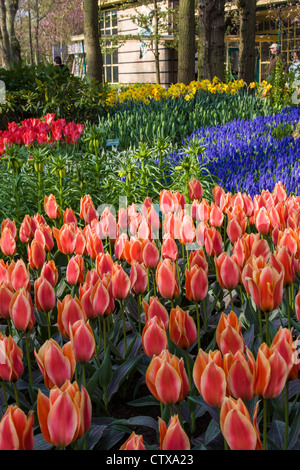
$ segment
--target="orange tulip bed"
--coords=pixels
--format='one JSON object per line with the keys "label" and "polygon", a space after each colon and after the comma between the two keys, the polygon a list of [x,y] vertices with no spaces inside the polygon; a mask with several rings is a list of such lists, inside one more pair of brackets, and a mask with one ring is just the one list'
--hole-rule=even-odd
{"label": "orange tulip bed", "polygon": [[1,223],[0,298],[0,362],[1,394],[0,449],[46,450],[51,449],[186,451],[201,450],[278,450],[299,448],[300,410],[299,361],[297,350],[300,314],[299,271],[299,233],[300,197],[287,195],[284,186],[278,181],[273,192],[265,191],[253,198],[246,194],[228,194],[219,186],[214,186],[211,204],[204,199],[201,182],[193,178],[189,183],[189,195],[163,190],[157,203],[147,197],[142,204],[119,208],[115,212],[109,207],[99,212],[88,194],[81,198],[80,207],[60,209],[53,194],[45,195],[43,210],[34,216],[26,215],[18,228],[14,220],[6,219]]}

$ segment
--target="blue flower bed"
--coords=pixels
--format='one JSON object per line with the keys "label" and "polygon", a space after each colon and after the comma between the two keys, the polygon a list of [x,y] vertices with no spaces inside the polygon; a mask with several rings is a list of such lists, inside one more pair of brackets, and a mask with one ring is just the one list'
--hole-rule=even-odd
{"label": "blue flower bed", "polygon": [[[216,177],[222,187],[227,191],[234,193],[239,191],[246,192],[252,196],[259,193],[263,190],[273,191],[276,182],[281,181],[286,188],[288,194],[292,193],[300,194],[300,139],[295,140],[291,135],[285,135],[289,125],[295,127],[300,120],[300,107],[285,109],[278,114],[265,117],[258,117],[252,120],[236,120],[223,125],[218,125],[214,127],[205,127],[193,132],[187,139],[186,143],[195,138],[202,139],[206,147],[205,154],[201,160],[212,176]],[[178,165],[182,157],[179,153],[171,156],[174,164]]]}

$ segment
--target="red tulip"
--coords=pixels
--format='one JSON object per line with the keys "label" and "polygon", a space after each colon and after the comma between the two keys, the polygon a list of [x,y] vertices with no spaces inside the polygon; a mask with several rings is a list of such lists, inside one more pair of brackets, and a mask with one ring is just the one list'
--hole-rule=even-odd
{"label": "red tulip", "polygon": [[179,348],[184,349],[188,349],[194,344],[197,339],[197,328],[193,319],[189,314],[189,312],[183,310],[178,306],[170,311],[170,317],[169,330],[170,338]]}
{"label": "red tulip", "polygon": [[251,418],[247,408],[241,399],[235,400],[231,397],[226,397],[222,404],[220,414],[220,422],[221,430],[229,447],[233,450],[262,450],[262,447],[259,430],[257,424],[257,418],[258,402],[256,405],[252,424]]}
{"label": "red tulip", "polygon": [[168,349],[168,342],[165,327],[163,322],[158,317],[154,316],[154,317],[147,321],[144,328],[142,332],[142,343],[144,351],[146,355],[152,358],[154,354],[156,356],[162,353],[163,350]]}
{"label": "red tulip", "polygon": [[45,312],[50,312],[54,307],[56,302],[56,298],[55,291],[53,287],[45,277],[41,276],[34,282],[34,293],[35,305],[38,311]]}
{"label": "red tulip", "polygon": [[134,433],[133,431],[132,433],[129,437],[120,448],[119,450],[145,450],[145,447],[143,441],[143,436],[141,435],[136,435],[135,431]]}
{"label": "red tulip", "polygon": [[150,391],[155,398],[165,404],[172,404],[181,403],[188,393],[189,389],[188,377],[184,368],[183,358],[179,359],[175,356],[170,354],[168,350],[163,350],[159,356],[154,356],[151,361],[146,372],[146,383]]}
{"label": "red tulip", "polygon": [[23,373],[23,354],[21,349],[17,345],[14,340],[11,336],[5,337],[0,332],[0,378],[5,381],[11,382],[15,382],[19,380]]}
{"label": "red tulip", "polygon": [[64,384],[66,380],[72,380],[75,371],[76,363],[72,346],[70,341],[66,343],[62,347],[52,338],[44,342],[38,352],[34,349],[34,354],[41,373],[43,374],[45,386],[50,389],[56,386],[60,387]]}
{"label": "red tulip", "polygon": [[68,379],[63,386],[59,388],[55,386],[50,390],[49,397],[45,396],[39,388],[37,403],[37,412],[41,431],[45,440],[55,446],[62,448],[69,445],[77,439],[83,436],[89,429],[91,422],[92,408],[89,396],[85,388],[81,386],[81,391],[76,381],[71,384]]}
{"label": "red tulip", "polygon": [[160,450],[190,450],[190,442],[188,436],[184,430],[181,426],[177,414],[171,417],[168,427],[164,421],[160,417],[159,420],[160,446]]}
{"label": "red tulip", "polygon": [[34,413],[30,411],[27,418],[26,415],[18,406],[9,406],[7,409],[0,422],[0,450],[22,450],[31,451],[34,447],[34,435],[33,431],[34,419]]}
{"label": "red tulip", "polygon": [[9,308],[10,316],[17,330],[24,331],[24,332],[29,331],[32,329],[36,322],[33,311],[33,306],[31,297],[29,293],[26,288],[21,288],[16,291],[13,296],[10,303]]}
{"label": "red tulip", "polygon": [[50,219],[59,219],[60,217],[60,213],[59,208],[56,201],[55,196],[52,194],[48,197],[45,195],[44,200],[44,208],[47,215]]}
{"label": "red tulip", "polygon": [[95,340],[93,332],[91,327],[89,323],[82,319],[77,321],[71,325],[69,330],[71,343],[75,358],[77,362],[82,363],[86,363],[90,361],[94,357],[95,351]]}

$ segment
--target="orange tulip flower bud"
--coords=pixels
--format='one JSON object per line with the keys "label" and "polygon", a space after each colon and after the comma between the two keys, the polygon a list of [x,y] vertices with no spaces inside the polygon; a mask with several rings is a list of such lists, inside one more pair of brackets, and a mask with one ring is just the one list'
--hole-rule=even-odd
{"label": "orange tulip flower bud", "polygon": [[163,322],[158,317],[154,316],[154,317],[147,321],[144,328],[142,332],[142,343],[144,351],[146,355],[152,358],[153,355],[158,356],[163,350],[168,349],[168,342],[165,327]]}
{"label": "orange tulip flower bud", "polygon": [[256,395],[266,398],[275,398],[281,393],[288,377],[289,371],[285,360],[276,348],[269,348],[265,342],[260,347],[257,354],[255,376],[255,381],[254,388]]}
{"label": "orange tulip flower bud", "polygon": [[163,238],[162,246],[161,248],[162,258],[165,259],[171,259],[172,261],[176,261],[178,257],[178,248],[176,242],[173,237],[169,234],[166,234]]}
{"label": "orange tulip flower bud", "polygon": [[95,259],[99,254],[104,252],[102,239],[99,237],[95,230],[92,229],[90,225],[87,225],[84,229],[83,231],[85,236],[86,242],[86,249],[89,256],[93,259]]}
{"label": "orange tulip flower bud", "polygon": [[159,257],[160,257],[159,251],[154,241],[152,241],[148,240],[145,245],[143,251],[143,262],[147,269],[154,269],[156,268],[159,261]]}
{"label": "orange tulip flower bud", "polygon": [[211,206],[209,221],[211,226],[214,227],[221,227],[223,223],[224,217],[224,216],[221,210],[216,204],[212,203]]}
{"label": "orange tulip flower bud", "polygon": [[[90,427],[92,410],[91,402],[88,393],[84,387],[79,388],[77,382],[70,383],[68,379],[63,386],[59,388],[55,386],[50,391],[48,399],[39,389],[37,401],[37,410],[40,427],[45,440],[55,446],[62,448],[70,444],[84,435]],[[62,422],[66,424],[63,427],[61,424]]]}
{"label": "orange tulip flower bud", "polygon": [[7,256],[13,256],[16,252],[16,242],[11,231],[8,227],[5,227],[2,232],[1,234],[0,243],[0,247],[3,254]]}
{"label": "orange tulip flower bud", "polygon": [[165,404],[172,404],[181,403],[187,395],[189,391],[189,384],[187,374],[184,367],[184,363],[182,358],[180,359],[168,352],[168,350],[163,350],[159,356],[154,356],[151,361],[146,372],[146,383],[151,393],[156,399]]}
{"label": "orange tulip flower bud", "polygon": [[10,303],[9,308],[10,316],[15,326],[18,330],[26,332],[32,329],[36,322],[33,311],[33,305],[31,297],[29,293],[26,288],[21,288],[16,291],[13,296]]}
{"label": "orange tulip flower bud", "polygon": [[29,412],[28,417],[26,415],[23,410],[22,410],[16,406],[9,406],[7,409],[0,422],[0,450],[22,450],[31,451],[34,447],[34,435],[33,430],[34,420],[34,416],[33,412]]}
{"label": "orange tulip flower bud", "polygon": [[58,279],[58,271],[54,261],[52,260],[48,261],[50,262],[45,262],[42,268],[41,272],[41,276],[45,277],[50,284],[54,287],[56,286]]}
{"label": "orange tulip flower bud", "polygon": [[171,300],[177,297],[179,293],[179,286],[177,278],[176,269],[175,263],[169,259],[165,259],[159,262],[157,267],[156,274],[156,283],[158,290],[162,297]]}
{"label": "orange tulip flower bud", "polygon": [[34,293],[35,305],[38,311],[45,312],[50,312],[54,308],[56,301],[55,291],[53,287],[47,280],[47,279],[42,276],[35,281],[34,286]]}
{"label": "orange tulip flower bud", "polygon": [[144,265],[137,262],[133,262],[133,263],[130,270],[130,274],[131,290],[134,294],[138,295],[143,293],[146,291],[148,283],[148,273],[146,268]]}
{"label": "orange tulip flower bud", "polygon": [[73,253],[75,249],[76,243],[76,226],[73,224],[65,224],[59,229],[53,226],[53,234],[56,240],[58,249],[61,252],[67,255],[69,255]]}
{"label": "orange tulip flower bud", "polygon": [[162,304],[157,297],[152,296],[150,299],[149,305],[143,298],[142,303],[145,313],[145,321],[146,323],[152,318],[156,316],[163,322],[166,330],[168,329],[169,321],[169,315],[167,310]]}
{"label": "orange tulip flower bud", "polygon": [[239,269],[236,262],[233,258],[229,256],[227,252],[223,252],[217,257],[215,257],[215,263],[217,274],[218,281],[221,287],[226,289],[231,290],[237,287],[239,280]]}
{"label": "orange tulip flower bud", "polygon": [[255,211],[254,214],[254,222],[257,229],[260,234],[264,235],[268,235],[272,230],[272,226],[270,217],[268,212],[266,208],[265,207],[261,207],[261,208]]}
{"label": "orange tulip flower bud", "polygon": [[178,414],[171,417],[168,427],[164,421],[160,417],[159,420],[160,446],[160,450],[190,450],[190,442],[188,437],[186,433],[182,427],[181,428],[180,422],[178,418]]}
{"label": "orange tulip flower bud", "polygon": [[31,287],[30,277],[29,270],[29,265],[26,266],[23,260],[20,259],[16,262],[12,262],[9,266],[7,270],[7,278],[10,283],[15,291],[23,287],[30,291]]}
{"label": "orange tulip flower bud", "polygon": [[72,257],[71,257],[68,263],[66,273],[66,278],[68,283],[72,285],[76,285],[80,284],[84,282],[84,260],[82,256],[78,254]]}
{"label": "orange tulip flower bud", "polygon": [[232,311],[227,315],[222,312],[219,320],[216,331],[216,340],[217,344],[223,355],[229,352],[233,354],[240,350],[240,351],[244,352],[245,348],[245,343],[242,335],[241,328],[241,319],[237,317],[236,313]]}
{"label": "orange tulip flower bud", "polygon": [[134,432],[132,432],[132,433],[129,437],[120,448],[119,450],[145,450],[145,447],[143,441],[143,437],[142,435],[138,435]]}
{"label": "orange tulip flower bud", "polygon": [[187,244],[195,242],[196,232],[193,220],[189,215],[183,212],[182,211],[180,230],[179,237],[179,241],[184,244]]}
{"label": "orange tulip flower bud", "polygon": [[96,258],[95,263],[96,267],[96,271],[99,276],[101,276],[105,274],[112,274],[113,266],[113,260],[110,254],[108,253],[99,253]]}
{"label": "orange tulip flower bud", "polygon": [[197,265],[193,265],[188,271],[186,268],[186,278],[185,282],[186,294],[188,300],[196,302],[204,300],[207,294],[208,288],[208,279],[207,274],[202,268]]}
{"label": "orange tulip flower bud", "polygon": [[95,351],[95,340],[93,332],[91,327],[89,323],[82,319],[77,321],[71,325],[69,330],[71,343],[76,361],[80,363],[86,363],[90,361],[94,357]]}
{"label": "orange tulip flower bud", "polygon": [[197,339],[197,328],[195,323],[193,319],[189,314],[189,312],[183,310],[178,306],[170,311],[170,318],[169,329],[170,339],[180,348],[184,349],[188,349],[194,344]]}
{"label": "orange tulip flower bud", "polygon": [[9,307],[12,296],[13,298],[14,290],[11,284],[7,281],[2,281],[0,284],[0,318],[6,318],[6,319],[10,318],[9,311]]}
{"label": "orange tulip flower bud", "polygon": [[244,401],[249,401],[253,398],[254,394],[255,366],[255,360],[251,351],[247,349],[248,362],[245,355],[245,354],[239,351],[234,355],[233,360],[229,368],[227,375],[227,382],[230,389],[230,394],[236,398],[240,398]]}
{"label": "orange tulip flower bud", "polygon": [[189,196],[191,200],[198,199],[196,200],[201,200],[201,199],[203,195],[203,189],[201,184],[200,181],[195,178],[193,178],[193,179],[189,181]]}
{"label": "orange tulip flower bud", "polygon": [[267,265],[262,268],[254,269],[251,276],[246,279],[249,291],[250,294],[255,304],[264,312],[270,312],[277,308],[281,303],[283,295],[283,280],[284,272],[282,269],[279,274],[276,268],[271,265]]}
{"label": "orange tulip flower bud", "polygon": [[295,259],[295,255],[290,253],[287,247],[283,246],[276,249],[275,255],[271,255],[270,260],[270,264],[276,266],[276,261],[280,261],[280,267],[283,267],[284,271],[283,286],[284,287],[291,285],[294,283],[297,270],[297,260]]}
{"label": "orange tulip flower bud", "polygon": [[72,208],[66,208],[66,210],[63,210],[63,222],[67,224],[74,223],[77,227],[77,219],[75,214]]}
{"label": "orange tulip flower bud", "polygon": [[281,355],[284,359],[286,363],[288,371],[288,379],[293,380],[298,378],[299,367],[299,360],[297,357],[297,345],[298,339],[294,343],[293,337],[291,331],[287,328],[280,327],[273,339],[271,346],[271,350],[276,349]]}
{"label": "orange tulip flower bud", "polygon": [[55,386],[61,387],[65,382],[67,380],[72,380],[75,370],[76,362],[70,340],[67,344],[66,342],[62,348],[56,341],[52,339],[45,341],[37,353],[34,349],[34,354],[39,368],[43,375],[45,386],[49,389]]}
{"label": "orange tulip flower bud", "polygon": [[5,337],[0,332],[0,378],[5,381],[11,382],[15,382],[19,380],[23,373],[23,361],[22,363],[23,355],[22,350],[19,348],[11,336]]}
{"label": "orange tulip flower bud", "polygon": [[59,219],[60,217],[60,213],[59,208],[57,204],[55,196],[52,194],[51,193],[49,197],[45,195],[44,200],[44,209],[47,215],[50,219]]}
{"label": "orange tulip flower bud", "polygon": [[208,275],[208,262],[207,262],[205,254],[202,248],[194,251],[191,251],[189,261],[189,268],[191,269],[194,265],[198,265],[199,268],[202,268]]}
{"label": "orange tulip flower bud", "polygon": [[225,397],[220,410],[220,424],[222,433],[229,446],[233,450],[262,450],[262,446],[259,431],[257,425],[257,418],[258,402],[256,405],[253,418],[253,424],[248,410],[241,399],[235,400],[231,397]]}
{"label": "orange tulip flower bud", "polygon": [[213,407],[220,408],[223,400],[226,395],[226,390],[227,386],[225,373],[223,369],[223,361],[220,352],[216,351],[209,354],[205,353],[202,349],[200,349],[196,358],[193,370],[193,379],[197,389],[202,396],[206,403]]}
{"label": "orange tulip flower bud", "polygon": [[64,297],[63,301],[57,300],[57,308],[58,312],[57,317],[58,328],[62,335],[68,337],[69,335],[69,330],[70,324],[74,324],[78,320],[82,319],[86,320],[86,315],[81,304],[80,300],[75,296],[74,298],[69,294]]}
{"label": "orange tulip flower bud", "polygon": [[112,279],[112,294],[115,299],[120,299],[125,300],[123,299],[127,298],[130,293],[131,285],[130,278],[128,275],[121,266],[115,263],[114,265]]}
{"label": "orange tulip flower bud", "polygon": [[44,224],[40,224],[36,230],[35,231],[34,235],[34,239],[38,241],[45,251],[47,252],[51,251],[54,246],[54,243],[52,234],[52,230],[48,225]]}
{"label": "orange tulip flower bud", "polygon": [[92,200],[90,196],[89,195],[85,195],[80,201],[80,212],[79,217],[84,220],[85,224],[87,225],[91,223],[93,219],[98,219],[99,214],[97,212],[95,208]]}

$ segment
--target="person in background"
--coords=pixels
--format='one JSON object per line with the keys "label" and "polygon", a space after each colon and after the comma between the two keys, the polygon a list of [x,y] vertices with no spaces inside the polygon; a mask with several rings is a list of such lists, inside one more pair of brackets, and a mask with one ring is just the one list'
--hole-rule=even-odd
{"label": "person in background", "polygon": [[275,68],[278,60],[279,59],[282,61],[283,65],[283,69],[286,74],[287,70],[285,58],[285,57],[283,53],[280,53],[278,45],[279,44],[273,43],[270,47],[271,56],[268,71],[268,80],[270,77],[272,72]]}
{"label": "person in background", "polygon": [[64,64],[62,64],[62,61],[60,56],[56,56],[54,59],[54,65],[59,66],[63,72],[70,74],[68,73],[70,73],[68,67]]}
{"label": "person in background", "polygon": [[293,61],[290,66],[289,69],[289,73],[290,73],[294,74],[295,78],[298,78],[300,75],[300,52],[299,50],[295,50],[293,53]]}

